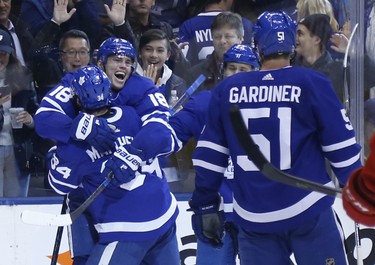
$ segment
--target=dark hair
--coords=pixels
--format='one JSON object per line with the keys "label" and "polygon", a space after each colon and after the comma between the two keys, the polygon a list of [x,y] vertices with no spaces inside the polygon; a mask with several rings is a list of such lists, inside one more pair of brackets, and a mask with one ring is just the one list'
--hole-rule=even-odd
{"label": "dark hair", "polygon": [[31,71],[28,70],[28,68],[24,67],[16,56],[15,52],[12,52],[9,56],[9,61],[7,66],[6,67],[7,70],[5,75],[5,79],[6,83],[10,85],[12,90],[12,95],[16,95],[19,91],[24,90],[30,89],[31,87],[32,78]]}
{"label": "dark hair", "polygon": [[65,45],[66,39],[73,38],[78,38],[86,40],[89,50],[90,48],[90,42],[88,37],[86,33],[80,30],[74,29],[73,29],[64,33],[60,39],[59,44],[59,50],[61,51],[64,49]]}
{"label": "dark hair", "polygon": [[144,46],[145,46],[152,41],[157,40],[166,40],[167,50],[170,51],[171,51],[171,47],[168,36],[167,36],[165,32],[159,29],[151,29],[146,31],[142,34],[142,35],[139,42],[139,51],[141,51]]}
{"label": "dark hair", "polygon": [[211,32],[220,28],[227,26],[231,28],[236,30],[238,36],[243,37],[244,35],[244,29],[242,19],[240,15],[229,11],[219,13],[212,22],[211,27]]}
{"label": "dark hair", "polygon": [[328,15],[324,14],[314,14],[306,16],[299,21],[299,24],[304,25],[310,32],[313,36],[318,36],[321,40],[320,46],[321,50],[325,50],[325,48],[333,32],[330,23],[330,18]]}

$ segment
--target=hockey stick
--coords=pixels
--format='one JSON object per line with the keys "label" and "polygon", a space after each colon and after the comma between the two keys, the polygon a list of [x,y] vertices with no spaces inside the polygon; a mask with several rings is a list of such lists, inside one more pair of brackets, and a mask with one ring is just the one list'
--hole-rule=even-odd
{"label": "hockey stick", "polygon": [[350,102],[349,98],[350,94],[349,89],[347,78],[347,72],[348,58],[349,52],[353,38],[358,27],[358,22],[354,27],[348,40],[347,46],[345,52],[343,61],[344,79],[344,106],[348,116],[349,114],[350,106]]}
{"label": "hockey stick", "polygon": [[109,184],[113,178],[113,173],[109,172],[105,179],[91,195],[75,210],[73,212],[65,214],[55,214],[45,213],[34,211],[26,210],[21,213],[21,219],[24,223],[28,224],[48,226],[65,226],[70,225],[88,208],[91,204],[102,192]]}
{"label": "hockey stick", "polygon": [[[350,114],[350,94],[348,82],[347,77],[347,69],[349,52],[351,47],[352,41],[357,29],[359,24],[357,22],[354,27],[348,40],[347,46],[345,52],[343,63],[344,73],[344,104],[348,117]],[[361,247],[360,232],[359,225],[356,221],[354,224],[355,225],[354,230],[355,228],[355,242],[357,257],[357,265],[363,265],[363,260],[361,257],[361,250],[360,252]]]}
{"label": "hockey stick", "polygon": [[[51,261],[50,265],[55,265],[57,264],[58,256],[60,248],[62,237],[64,227],[62,226],[61,226],[57,228],[57,230],[55,240],[55,241],[52,254]],[[67,195],[65,195],[64,198],[61,211],[61,214],[65,214],[66,213],[67,205]]]}
{"label": "hockey stick", "polygon": [[263,175],[272,180],[307,190],[319,192],[330,196],[337,197],[341,197],[341,190],[331,187],[315,182],[305,179],[294,176],[284,172],[278,169],[269,162],[262,153],[259,149],[259,146],[255,143],[251,137],[247,128],[244,122],[240,111],[237,105],[233,105],[233,106],[230,110],[230,118],[232,126],[239,141],[247,156],[255,165],[260,171]]}
{"label": "hockey stick", "polygon": [[206,79],[206,78],[202,73],[192,84],[185,92],[173,107],[172,106],[171,113],[172,115],[176,113],[180,107],[184,105],[186,102],[196,90]]}

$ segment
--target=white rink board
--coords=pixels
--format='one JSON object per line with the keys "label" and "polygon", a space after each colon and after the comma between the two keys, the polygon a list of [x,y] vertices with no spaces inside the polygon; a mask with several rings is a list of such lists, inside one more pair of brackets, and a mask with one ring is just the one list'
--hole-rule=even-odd
{"label": "white rink board", "polygon": [[[0,265],[50,265],[50,257],[52,253],[56,234],[56,227],[48,227],[23,224],[20,219],[20,215],[24,209],[59,214],[61,210],[61,204],[19,204],[6,200],[10,203],[0,205],[0,246],[1,252]],[[188,207],[187,200],[179,202],[180,215],[177,220],[177,232],[179,240],[180,255],[182,260],[181,264],[190,265],[195,265],[196,243],[190,223],[191,213],[186,211]],[[354,248],[355,244],[354,237],[354,222],[347,217],[341,205],[341,199],[336,199],[335,208],[339,215],[343,225],[349,248],[352,252],[349,256],[350,261],[350,265],[356,265]],[[375,242],[375,229],[365,227],[361,225],[362,243],[361,254],[364,260],[364,265],[371,265],[375,264],[375,247],[373,250],[373,242]],[[65,228],[60,249],[61,256],[58,264],[63,265],[72,265],[68,258],[68,246],[66,232]],[[175,196],[179,199],[178,195]]]}

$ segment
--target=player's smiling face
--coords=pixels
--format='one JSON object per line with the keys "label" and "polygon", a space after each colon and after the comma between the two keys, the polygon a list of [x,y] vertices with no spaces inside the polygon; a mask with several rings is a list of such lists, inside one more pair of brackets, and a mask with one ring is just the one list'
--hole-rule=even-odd
{"label": "player's smiling face", "polygon": [[223,59],[224,54],[229,48],[235,44],[241,44],[243,39],[238,35],[238,31],[235,29],[228,26],[224,26],[224,27],[216,29],[212,32],[213,44],[215,52],[219,59]]}
{"label": "player's smiling face", "polygon": [[168,49],[167,40],[163,39],[165,40],[155,40],[151,41],[143,47],[140,53],[140,56],[142,61],[142,65],[143,69],[146,69],[148,65],[152,64],[156,66],[158,70],[160,70],[165,62],[167,61],[170,56],[170,51],[168,51]]}
{"label": "player's smiling face", "polygon": [[116,55],[112,55],[107,58],[107,62],[105,65],[105,71],[112,85],[112,89],[117,90],[118,90],[122,89],[126,81],[129,77],[131,74],[133,70],[132,69],[133,63],[132,59],[126,56]]}
{"label": "player's smiling face", "polygon": [[299,24],[297,29],[296,40],[296,50],[297,54],[302,55],[300,56],[306,57],[310,56],[316,49],[319,45],[320,39],[316,36],[312,35],[311,33],[305,25]]}

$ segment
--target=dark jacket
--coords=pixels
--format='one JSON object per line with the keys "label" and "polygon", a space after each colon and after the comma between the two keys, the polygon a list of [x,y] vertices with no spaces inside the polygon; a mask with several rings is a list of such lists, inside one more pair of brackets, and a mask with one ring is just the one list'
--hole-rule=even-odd
{"label": "dark jacket", "polygon": [[[344,102],[344,69],[342,60],[337,59],[333,60],[329,52],[327,50],[316,62],[311,65],[305,62],[301,56],[297,55],[293,63],[293,65],[306,67],[321,73],[325,74],[331,82],[336,93],[341,102]],[[347,72],[348,76],[350,74]]]}
{"label": "dark jacket", "polygon": [[172,74],[170,78],[168,80],[165,85],[164,85],[159,88],[161,92],[165,97],[168,103],[170,98],[171,92],[171,90],[176,90],[178,98],[180,99],[185,92],[187,88],[186,82],[180,77],[174,74]]}
{"label": "dark jacket", "polygon": [[207,57],[207,58],[191,68],[187,72],[184,78],[189,86],[197,79],[200,74],[204,74],[206,77],[206,79],[202,85],[198,89],[195,93],[199,91],[206,90],[210,90],[214,88],[222,79],[222,63],[215,59],[214,53],[213,53]]}
{"label": "dark jacket", "polygon": [[[21,73],[18,73],[19,77],[15,79],[16,73],[8,80],[8,84],[10,84],[12,91],[11,107],[23,107],[29,114],[34,115],[38,107],[35,90],[32,85],[32,76],[30,70],[25,67],[22,67]],[[29,164],[33,154],[34,150],[34,146],[39,138],[35,133],[34,128],[30,128],[25,125],[20,129],[13,129],[14,148],[16,160],[17,160],[20,171],[29,171]],[[24,78],[19,78],[21,76]]]}

